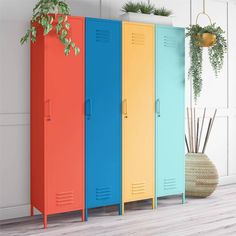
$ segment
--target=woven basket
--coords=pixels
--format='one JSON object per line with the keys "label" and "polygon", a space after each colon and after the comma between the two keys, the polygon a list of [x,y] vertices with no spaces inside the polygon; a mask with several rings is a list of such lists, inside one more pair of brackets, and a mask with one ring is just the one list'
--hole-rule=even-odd
{"label": "woven basket", "polygon": [[216,188],[219,179],[217,170],[215,166],[205,154],[197,153],[187,153],[186,156],[185,160],[185,164],[186,192],[186,196],[191,197],[195,197],[204,198],[209,196],[213,193]]}

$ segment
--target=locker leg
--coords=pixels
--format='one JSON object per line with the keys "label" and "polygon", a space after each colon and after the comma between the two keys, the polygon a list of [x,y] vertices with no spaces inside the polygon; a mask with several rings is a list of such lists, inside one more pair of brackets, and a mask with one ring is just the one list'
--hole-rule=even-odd
{"label": "locker leg", "polygon": [[124,203],[120,204],[122,205],[121,210],[121,214],[124,215]]}
{"label": "locker leg", "polygon": [[185,202],[185,193],[182,193],[182,204],[186,203]]}
{"label": "locker leg", "polygon": [[47,227],[47,216],[48,215],[44,214],[44,229],[48,228]]}
{"label": "locker leg", "polygon": [[123,215],[122,212],[122,204],[119,204],[119,215]]}
{"label": "locker leg", "polygon": [[88,210],[89,209],[85,208],[84,213],[85,217],[84,215],[84,220],[87,221],[88,221]]}
{"label": "locker leg", "polygon": [[30,215],[33,216],[34,216],[34,208],[32,204],[31,203],[30,210]]}
{"label": "locker leg", "polygon": [[82,209],[81,214],[82,222],[86,221],[85,220],[85,209]]}
{"label": "locker leg", "polygon": [[152,209],[156,209],[156,198],[155,196],[152,200]]}

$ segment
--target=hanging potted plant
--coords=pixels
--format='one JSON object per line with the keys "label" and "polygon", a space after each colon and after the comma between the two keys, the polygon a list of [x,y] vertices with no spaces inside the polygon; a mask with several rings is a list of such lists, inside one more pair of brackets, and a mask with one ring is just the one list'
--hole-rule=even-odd
{"label": "hanging potted plant", "polygon": [[[198,14],[195,25],[190,25],[187,29],[186,37],[190,37],[190,67],[188,73],[189,78],[193,80],[193,85],[194,97],[195,103],[200,95],[202,88],[202,66],[203,58],[202,54],[204,48],[208,48],[208,52],[209,60],[215,75],[217,78],[223,66],[224,59],[224,55],[227,50],[227,43],[223,33],[225,33],[220,26],[218,26],[214,23],[212,24],[210,17],[206,14],[204,8],[204,12]],[[211,23],[204,27],[200,26],[198,23],[198,19],[201,14],[206,15]]]}
{"label": "hanging potted plant", "polygon": [[151,1],[145,2],[141,2],[135,3],[131,1],[128,1],[128,2],[124,4],[121,10],[125,13],[120,16],[122,20],[138,22],[151,23],[166,25],[171,25],[173,24],[172,19],[172,12],[164,7],[160,8],[154,8],[156,7],[149,2]]}
{"label": "hanging potted plant", "polygon": [[54,29],[59,39],[64,46],[64,51],[65,55],[69,55],[72,48],[74,51],[75,55],[78,55],[79,49],[72,40],[69,35],[70,25],[68,21],[68,17],[70,14],[70,10],[68,6],[64,0],[39,0],[33,10],[33,15],[31,21],[31,25],[24,36],[21,38],[20,42],[22,45],[30,39],[34,43],[37,38],[37,28],[38,26],[43,28],[44,36],[48,35]]}

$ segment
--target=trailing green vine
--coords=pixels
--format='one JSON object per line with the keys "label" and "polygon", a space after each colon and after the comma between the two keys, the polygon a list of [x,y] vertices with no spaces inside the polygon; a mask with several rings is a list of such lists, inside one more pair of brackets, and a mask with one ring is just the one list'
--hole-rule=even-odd
{"label": "trailing green vine", "polygon": [[[218,35],[217,39],[217,43],[212,47],[211,47],[208,49],[209,59],[216,76],[217,77],[219,73],[223,66],[224,58],[224,54],[227,50],[227,44],[226,40],[222,35]],[[221,30],[220,28],[219,31]]]}
{"label": "trailing green vine", "polygon": [[208,47],[209,60],[216,77],[218,77],[219,73],[223,66],[224,59],[224,55],[227,50],[227,42],[223,35],[224,31],[218,26],[214,22],[214,24],[206,26],[207,27],[202,27],[197,24],[189,27],[187,29],[186,37],[190,37],[190,67],[188,73],[189,78],[191,78],[193,82],[194,98],[196,103],[198,96],[199,98],[202,88],[202,66],[203,56],[202,58],[203,47],[200,46],[203,40],[202,36],[204,33],[208,33],[212,34],[216,36],[216,43],[212,46]]}
{"label": "trailing green vine", "polygon": [[42,26],[44,31],[44,35],[46,35],[50,32],[55,28],[57,34],[59,39],[64,46],[64,51],[65,55],[69,55],[72,48],[74,51],[75,55],[79,55],[79,49],[71,39],[68,35],[70,27],[70,23],[68,21],[68,15],[70,15],[70,10],[68,6],[64,0],[39,0],[33,10],[33,15],[31,21],[31,25],[24,36],[21,38],[20,43],[23,44],[29,40],[30,37],[33,44],[36,40],[37,36],[37,29],[34,23],[36,23]]}
{"label": "trailing green vine", "polygon": [[197,39],[193,37],[191,37],[190,42],[190,58],[191,62],[190,67],[188,73],[189,78],[193,78],[192,79],[194,94],[194,99],[196,102],[197,98],[198,96],[199,98],[202,88],[202,56],[203,48],[198,46],[197,45]]}

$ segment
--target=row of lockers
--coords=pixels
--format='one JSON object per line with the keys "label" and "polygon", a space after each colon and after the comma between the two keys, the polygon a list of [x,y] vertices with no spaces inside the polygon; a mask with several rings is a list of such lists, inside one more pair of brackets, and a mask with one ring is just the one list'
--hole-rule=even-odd
{"label": "row of lockers", "polygon": [[78,210],[82,210],[82,220],[86,220],[88,216],[88,209],[111,205],[118,205],[120,214],[124,213],[124,203],[147,199],[152,199],[154,209],[158,197],[181,194],[184,202],[184,36],[184,29],[175,27],[100,19],[76,17],[69,17],[68,21],[71,26],[70,36],[80,48],[80,53],[76,58],[73,54],[66,57],[63,53],[63,48],[54,31],[43,37],[43,31],[39,26],[36,44],[31,44],[31,216],[35,207],[44,214],[44,226],[47,227],[47,216],[56,213]]}

